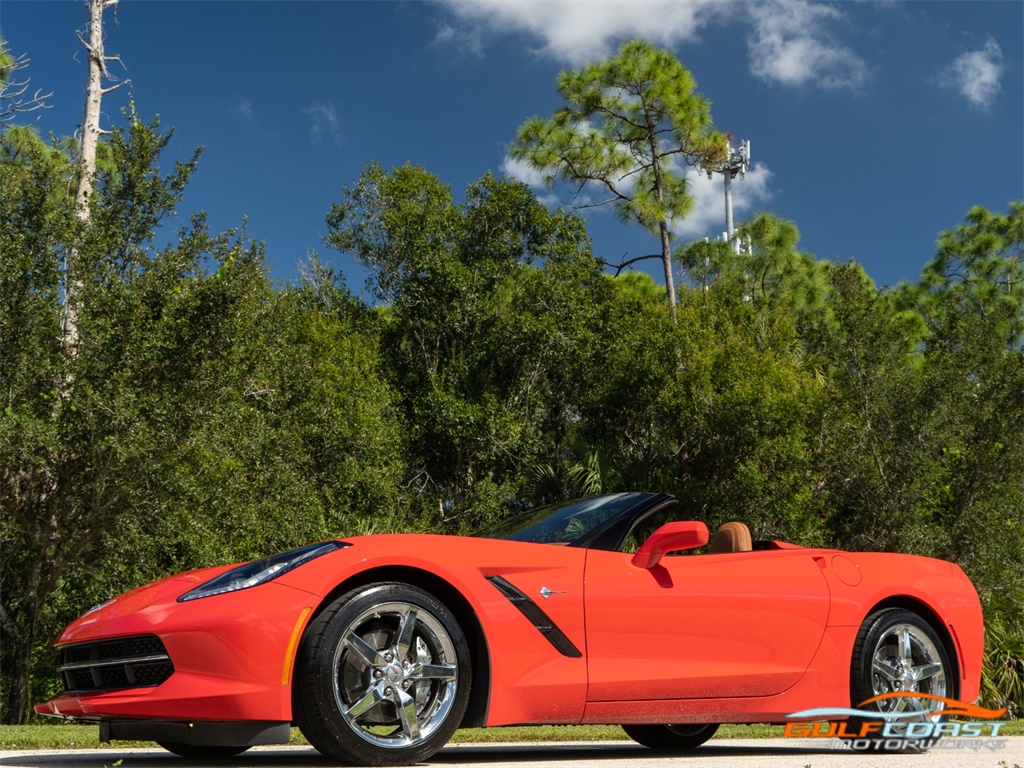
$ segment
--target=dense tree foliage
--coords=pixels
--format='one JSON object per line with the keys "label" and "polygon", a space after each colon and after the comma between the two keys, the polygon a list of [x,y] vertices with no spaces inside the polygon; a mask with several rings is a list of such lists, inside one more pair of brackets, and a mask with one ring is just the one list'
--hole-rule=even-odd
{"label": "dense tree foliage", "polygon": [[993,329],[1009,347],[1019,347],[1024,340],[1024,201],[1014,201],[1006,214],[993,213],[980,206],[972,208],[967,215],[967,224],[941,234],[938,240],[936,256],[926,265],[919,283],[899,285],[897,297],[902,304],[916,307],[931,325],[943,322],[947,313],[957,313],[966,305]]}
{"label": "dense tree foliage", "polygon": [[[310,540],[383,530],[471,531],[533,504],[624,489],[675,493],[685,516],[716,525],[734,518],[748,522],[755,535],[807,544],[920,553],[958,561],[979,587],[989,623],[985,693],[989,703],[1024,701],[1024,378],[1022,272],[1024,202],[1011,203],[1006,214],[972,208],[964,225],[943,233],[919,283],[880,292],[858,264],[827,264],[800,250],[796,224],[762,213],[739,228],[751,251],[742,257],[714,243],[697,243],[677,253],[686,275],[673,320],[663,287],[642,273],[606,275],[577,214],[547,208],[519,182],[486,174],[460,197],[425,168],[368,166],[329,209],[326,244],[366,265],[373,302],[354,299],[339,276],[314,258],[296,286],[270,284],[262,246],[242,230],[213,233],[200,213],[167,230],[198,157],[161,168],[170,135],[132,114],[98,149],[98,173],[87,219],[76,214],[74,142],[45,142],[25,127],[8,126],[0,138],[0,718],[16,723],[56,685],[50,644],[62,625],[108,596],[179,569],[258,557]],[[78,341],[73,349],[62,343],[68,255],[74,248],[78,281]]]}
{"label": "dense tree foliage", "polygon": [[[49,671],[53,661],[45,649],[61,625],[88,606],[130,585],[181,568],[245,559],[369,524],[393,525],[403,464],[394,400],[382,376],[376,336],[362,318],[366,313],[322,269],[301,286],[277,291],[268,282],[262,247],[237,231],[211,235],[202,215],[195,216],[162,247],[155,246],[160,223],[172,214],[193,163],[180,164],[163,176],[157,163],[168,138],[157,126],[134,123],[110,137],[111,168],[100,176],[88,231],[74,212],[67,181],[73,167],[60,152],[37,141],[14,154],[4,135],[0,174],[0,392],[0,550],[3,693],[6,720],[18,720],[53,680],[36,675],[36,691],[28,688],[34,663]],[[61,258],[75,244],[81,287],[78,344],[71,355],[61,342]]]}
{"label": "dense tree foliage", "polygon": [[551,213],[522,184],[488,175],[470,187],[465,202],[457,205],[446,185],[421,168],[406,166],[387,173],[372,165],[329,215],[327,243],[356,257],[370,269],[373,294],[387,306],[382,332],[391,379],[403,406],[407,433],[411,488],[418,492],[410,501],[423,522],[436,517],[440,525],[473,524],[516,503],[523,496],[516,474],[531,463],[564,418],[551,394],[561,388],[561,368],[578,347],[578,315],[586,306],[586,290],[600,277],[579,218],[561,212]]}

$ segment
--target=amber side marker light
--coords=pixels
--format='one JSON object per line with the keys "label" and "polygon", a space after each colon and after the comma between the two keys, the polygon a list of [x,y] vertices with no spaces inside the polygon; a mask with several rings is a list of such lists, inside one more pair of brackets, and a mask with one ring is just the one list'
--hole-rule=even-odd
{"label": "amber side marker light", "polygon": [[312,607],[305,607],[300,614],[289,640],[285,656],[281,679],[282,686],[287,686],[290,681],[294,658],[296,653],[299,638],[302,630],[308,617],[312,611]]}

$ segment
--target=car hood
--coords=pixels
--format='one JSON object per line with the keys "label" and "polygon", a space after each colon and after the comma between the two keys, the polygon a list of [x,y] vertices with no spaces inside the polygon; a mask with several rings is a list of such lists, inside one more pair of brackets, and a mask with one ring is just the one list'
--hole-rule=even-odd
{"label": "car hood", "polygon": [[90,630],[98,624],[105,623],[113,619],[139,613],[159,603],[175,603],[178,597],[199,584],[207,581],[237,566],[232,564],[188,571],[160,579],[141,586],[95,606],[66,627],[55,643],[59,645],[75,642],[79,638],[85,639],[92,634]]}

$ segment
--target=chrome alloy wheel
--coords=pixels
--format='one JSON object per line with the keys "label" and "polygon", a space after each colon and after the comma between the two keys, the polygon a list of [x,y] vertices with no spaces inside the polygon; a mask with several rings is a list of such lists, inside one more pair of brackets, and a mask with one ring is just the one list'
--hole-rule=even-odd
{"label": "chrome alloy wheel", "polygon": [[[919,614],[902,607],[889,607],[876,610],[865,618],[857,634],[851,658],[850,702],[864,714],[847,720],[847,733],[860,735],[844,738],[853,750],[864,752],[893,753],[919,753],[930,749],[937,741],[929,727],[914,727],[926,723],[931,726],[942,721],[945,702],[934,697],[957,699],[959,692],[956,659],[948,654],[941,632]],[[873,733],[864,729],[874,722],[874,735],[878,735],[878,721],[885,721],[884,737],[868,738]]]}
{"label": "chrome alloy wheel", "polygon": [[[899,623],[889,628],[879,637],[872,655],[871,684],[875,696],[891,693],[910,693],[917,692],[943,697],[947,695],[946,669],[943,664],[943,657],[933,639],[920,628],[908,623]],[[880,712],[887,713],[919,713],[922,719],[939,720],[938,716],[928,714],[943,708],[944,704],[938,701],[902,696],[875,702]]]}
{"label": "chrome alloy wheel", "polygon": [[349,624],[335,650],[333,689],[335,701],[345,723],[360,737],[371,744],[388,749],[398,749],[417,745],[430,737],[446,719],[456,699],[459,683],[454,642],[439,620],[423,607],[404,602],[387,602],[365,610]]}

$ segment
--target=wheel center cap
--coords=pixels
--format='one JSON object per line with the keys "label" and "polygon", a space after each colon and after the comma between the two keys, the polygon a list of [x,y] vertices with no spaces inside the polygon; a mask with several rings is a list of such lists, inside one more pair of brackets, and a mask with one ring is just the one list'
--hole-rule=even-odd
{"label": "wheel center cap", "polygon": [[402,666],[396,662],[387,666],[385,673],[386,680],[391,683],[400,683],[404,678],[404,672]]}

